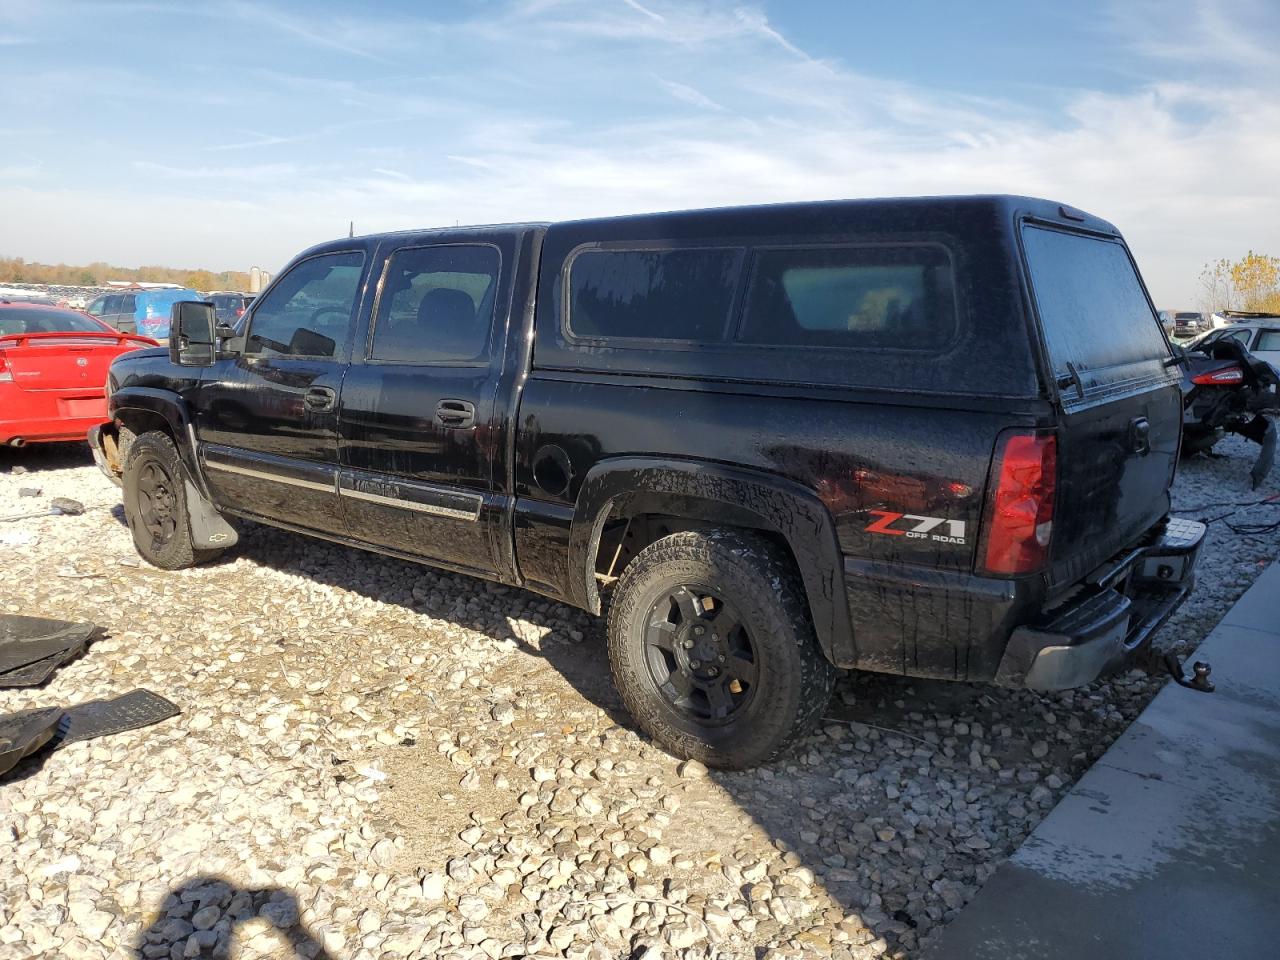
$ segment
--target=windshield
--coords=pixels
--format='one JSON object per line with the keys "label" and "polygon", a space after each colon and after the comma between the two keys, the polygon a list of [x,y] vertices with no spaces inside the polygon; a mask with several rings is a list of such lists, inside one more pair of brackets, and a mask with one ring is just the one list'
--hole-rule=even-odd
{"label": "windshield", "polygon": [[5,308],[0,311],[0,335],[60,332],[103,332],[109,329],[93,319],[75,311],[52,309],[39,309]]}

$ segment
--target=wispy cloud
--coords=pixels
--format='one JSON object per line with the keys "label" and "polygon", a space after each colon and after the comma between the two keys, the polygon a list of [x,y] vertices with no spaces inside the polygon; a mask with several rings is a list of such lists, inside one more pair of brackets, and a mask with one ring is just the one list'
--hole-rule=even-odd
{"label": "wispy cloud", "polygon": [[288,182],[296,184],[303,169],[294,163],[270,163],[247,165],[205,166],[181,166],[145,160],[133,160],[131,166],[135,169],[150,176],[156,176],[175,181],[196,181],[229,185],[242,185],[246,183]]}
{"label": "wispy cloud", "polygon": [[380,52],[342,38],[357,33],[350,23],[342,21],[330,23],[327,30],[322,31],[316,28],[314,18],[296,17],[266,5],[233,0],[228,6],[229,11],[241,19],[251,21],[256,25],[266,25],[314,46],[341,52],[366,59],[387,62],[387,57]]}
{"label": "wispy cloud", "polygon": [[723,112],[724,107],[692,86],[665,79],[655,74],[655,79],[671,96],[680,101],[704,109]]}
{"label": "wispy cloud", "polygon": [[[134,262],[168,256],[223,265],[240,256],[272,268],[312,241],[342,234],[353,216],[365,231],[444,223],[551,219],[722,204],[837,197],[993,191],[1048,195],[1104,215],[1124,228],[1155,291],[1167,303],[1186,302],[1201,262],[1253,248],[1280,253],[1280,201],[1271,158],[1280,154],[1277,59],[1266,48],[1280,12],[1270,0],[1237,0],[1228,16],[1207,0],[1113,0],[1114,16],[1099,18],[1099,43],[1130,72],[1109,87],[1082,71],[1077,85],[1018,97],[1002,88],[984,97],[872,73],[851,51],[846,63],[795,39],[752,0],[523,0],[450,6],[448,16],[317,18],[279,0],[267,8],[236,0],[203,21],[212,48],[254,47],[241,64],[166,73],[162,84],[138,68],[88,54],[22,71],[5,69],[24,53],[19,47],[0,56],[0,110],[41,117],[39,175],[33,177],[25,155],[0,171],[0,247],[58,259],[111,257]],[[160,154],[111,117],[174,117],[200,103],[200,133],[178,137]],[[152,230],[103,237],[77,228],[85,222],[200,222],[200,231],[168,231],[160,248]],[[0,17],[0,33],[45,38],[37,19],[12,24]],[[67,131],[75,131],[78,150],[66,150]]]}
{"label": "wispy cloud", "polygon": [[666,23],[666,18],[644,6],[635,0],[622,0],[627,6],[649,18],[659,23]]}

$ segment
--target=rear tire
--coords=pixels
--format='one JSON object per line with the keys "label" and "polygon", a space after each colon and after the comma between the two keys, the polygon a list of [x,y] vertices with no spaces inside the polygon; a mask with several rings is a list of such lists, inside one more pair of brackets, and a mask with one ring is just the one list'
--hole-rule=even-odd
{"label": "rear tire", "polygon": [[837,673],[818,647],[803,590],[788,555],[761,536],[732,530],[714,529],[673,534],[647,546],[625,569],[616,587],[609,615],[608,648],[614,682],[628,710],[642,729],[673,754],[724,769],[743,769],[768,762],[812,729],[827,706]]}
{"label": "rear tire", "polygon": [[190,567],[213,559],[222,554],[221,550],[198,549],[194,546],[187,509],[184,480],[186,475],[175,446],[168,436],[159,432],[147,432],[136,437],[128,447],[123,474],[124,510],[137,552],[147,562],[161,569],[174,570]]}

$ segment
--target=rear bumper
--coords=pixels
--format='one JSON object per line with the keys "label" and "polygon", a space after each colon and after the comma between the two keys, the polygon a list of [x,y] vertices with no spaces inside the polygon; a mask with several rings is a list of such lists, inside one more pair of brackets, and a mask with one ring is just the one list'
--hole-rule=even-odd
{"label": "rear bumper", "polygon": [[71,442],[83,440],[91,427],[102,422],[102,418],[80,418],[76,419],[48,419],[0,420],[0,445],[51,442]]}
{"label": "rear bumper", "polygon": [[1014,629],[994,678],[997,684],[1043,690],[1065,689],[1087,684],[1149,644],[1152,636],[1187,597],[1194,584],[1194,571],[1205,534],[1205,524],[1171,518],[1152,542],[1113,559],[1093,573],[1075,595],[1037,621]]}
{"label": "rear bumper", "polygon": [[99,391],[71,390],[15,390],[12,384],[1,384],[0,389],[0,444],[72,441],[84,439],[90,427],[108,419],[105,396]]}
{"label": "rear bumper", "polygon": [[844,558],[844,580],[855,647],[853,660],[836,666],[918,677],[1000,683],[1007,686],[1059,689],[1086,684],[1139,649],[1186,598],[1194,583],[1194,570],[1204,536],[1203,524],[1173,519],[1154,527],[1142,541],[1092,571],[1067,593],[1047,603],[1041,578],[999,579],[961,572]]}

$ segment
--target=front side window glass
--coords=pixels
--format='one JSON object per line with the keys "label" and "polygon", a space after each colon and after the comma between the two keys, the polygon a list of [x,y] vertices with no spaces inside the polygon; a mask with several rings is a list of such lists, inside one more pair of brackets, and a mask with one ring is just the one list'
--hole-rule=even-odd
{"label": "front side window glass", "polygon": [[86,308],[86,312],[95,316],[102,316],[105,312],[105,305],[107,301],[107,296],[95,298]]}
{"label": "front side window glass", "polygon": [[424,363],[481,361],[487,358],[499,270],[499,253],[494,247],[476,244],[412,248],[394,252],[388,262],[375,318],[370,355],[371,359]]}
{"label": "front side window glass", "polygon": [[709,249],[625,250],[589,250],[578,254],[571,262],[567,284],[570,332],[578,338],[621,338],[715,342],[725,340],[743,253],[735,248]]}
{"label": "front side window glass", "polygon": [[364,258],[361,252],[346,252],[317,256],[304,261],[285,274],[258,303],[251,320],[245,353],[272,356],[334,357],[347,337],[359,292]]}
{"label": "front side window glass", "polygon": [[938,349],[952,339],[956,323],[952,268],[945,250],[928,246],[812,248],[764,250],[757,252],[738,341],[759,345],[873,349]]}

